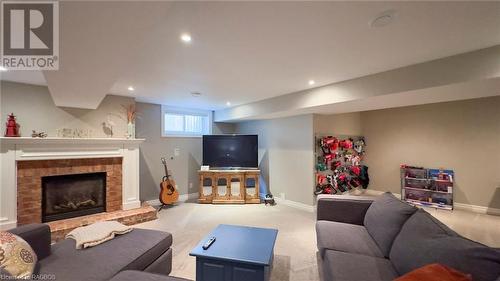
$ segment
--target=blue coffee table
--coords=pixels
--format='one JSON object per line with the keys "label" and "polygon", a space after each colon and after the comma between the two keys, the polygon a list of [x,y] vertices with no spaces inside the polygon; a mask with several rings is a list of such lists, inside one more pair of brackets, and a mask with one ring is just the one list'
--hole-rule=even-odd
{"label": "blue coffee table", "polygon": [[[269,280],[269,277],[274,255],[274,247],[277,236],[278,230],[274,229],[229,225],[222,224],[217,227],[208,235],[191,251],[190,255],[196,257],[196,281],[254,281]],[[209,249],[205,250],[202,247],[209,238],[215,236],[216,240]]]}

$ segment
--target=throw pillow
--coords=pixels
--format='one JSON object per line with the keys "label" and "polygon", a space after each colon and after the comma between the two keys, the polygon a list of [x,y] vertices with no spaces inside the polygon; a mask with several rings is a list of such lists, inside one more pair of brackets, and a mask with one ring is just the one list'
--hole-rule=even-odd
{"label": "throw pillow", "polygon": [[0,232],[0,268],[13,277],[18,278],[28,278],[32,276],[37,262],[37,256],[29,244],[24,240],[18,236],[7,232]]}
{"label": "throw pillow", "polygon": [[422,267],[412,271],[394,280],[395,281],[419,281],[423,280],[430,281],[472,281],[472,277],[454,269],[440,264],[434,263]]}
{"label": "throw pillow", "polygon": [[397,272],[402,275],[428,264],[437,263],[445,265],[470,275],[474,281],[487,281],[496,280],[500,274],[500,250],[489,247],[462,237],[425,211],[420,209],[407,221],[396,238],[393,244],[390,255],[390,259]]}
{"label": "throw pillow", "polygon": [[375,241],[384,256],[388,257],[394,240],[397,235],[408,218],[417,211],[417,208],[406,203],[398,199],[391,192],[386,192],[375,199],[374,201],[368,209],[364,219],[364,225],[368,232]]}

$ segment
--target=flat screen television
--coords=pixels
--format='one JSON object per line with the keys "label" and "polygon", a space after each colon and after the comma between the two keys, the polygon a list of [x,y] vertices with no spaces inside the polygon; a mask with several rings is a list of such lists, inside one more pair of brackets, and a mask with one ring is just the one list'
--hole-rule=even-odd
{"label": "flat screen television", "polygon": [[211,168],[220,168],[224,169],[239,168],[246,168],[250,169],[254,168],[258,168],[258,135],[203,135],[203,165],[207,165]]}

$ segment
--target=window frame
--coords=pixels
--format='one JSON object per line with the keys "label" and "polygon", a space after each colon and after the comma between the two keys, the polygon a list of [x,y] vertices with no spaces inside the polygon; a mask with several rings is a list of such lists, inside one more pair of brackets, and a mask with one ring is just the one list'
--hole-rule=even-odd
{"label": "window frame", "polygon": [[174,138],[200,138],[206,133],[198,134],[191,134],[184,132],[186,131],[172,134],[168,134],[165,128],[165,114],[169,113],[173,114],[184,115],[193,115],[204,116],[208,117],[208,130],[207,134],[210,135],[212,134],[213,122],[213,111],[207,110],[194,109],[175,107],[163,105],[161,107],[161,136],[167,138],[171,137]]}

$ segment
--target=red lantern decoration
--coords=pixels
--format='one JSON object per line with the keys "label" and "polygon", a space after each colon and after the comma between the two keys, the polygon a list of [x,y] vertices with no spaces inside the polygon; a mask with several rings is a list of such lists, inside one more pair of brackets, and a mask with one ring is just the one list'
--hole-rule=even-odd
{"label": "red lantern decoration", "polygon": [[19,124],[16,123],[16,118],[12,112],[9,116],[8,114],[8,119],[6,125],[6,130],[5,137],[20,137],[19,130]]}

